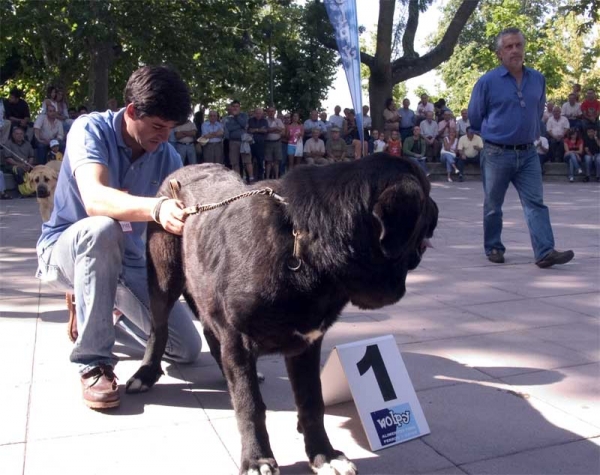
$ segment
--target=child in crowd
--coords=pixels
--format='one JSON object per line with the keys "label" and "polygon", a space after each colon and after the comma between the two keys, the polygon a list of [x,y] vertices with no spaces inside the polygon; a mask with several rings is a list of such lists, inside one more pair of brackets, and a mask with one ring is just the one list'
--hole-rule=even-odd
{"label": "child in crowd", "polygon": [[62,161],[63,159],[63,155],[59,150],[59,144],[58,140],[55,140],[55,139],[50,141],[50,150],[48,153],[47,158],[47,162],[49,162],[53,160]]}
{"label": "child in crowd", "polygon": [[394,156],[400,157],[402,149],[402,143],[399,137],[399,133],[396,129],[391,132],[391,136],[387,143],[387,153]]}
{"label": "child in crowd", "polygon": [[386,146],[386,144],[382,137],[380,137],[379,133],[376,129],[371,132],[371,136],[370,143],[372,142],[373,144],[371,149],[370,147],[370,153],[379,153],[384,151]]}

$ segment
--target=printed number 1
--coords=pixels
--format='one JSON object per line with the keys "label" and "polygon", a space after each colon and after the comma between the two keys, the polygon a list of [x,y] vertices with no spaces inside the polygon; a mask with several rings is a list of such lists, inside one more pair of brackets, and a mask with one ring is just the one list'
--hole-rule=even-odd
{"label": "printed number 1", "polygon": [[366,349],[365,353],[361,360],[357,363],[357,367],[361,376],[367,372],[371,368],[372,368],[381,393],[385,402],[398,398],[397,397],[390,378],[382,358],[378,345],[368,345]]}

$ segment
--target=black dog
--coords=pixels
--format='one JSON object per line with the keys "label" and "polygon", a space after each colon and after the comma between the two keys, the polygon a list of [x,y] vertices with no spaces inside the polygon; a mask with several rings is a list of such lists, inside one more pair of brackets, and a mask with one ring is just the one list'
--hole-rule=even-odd
{"label": "black dog", "polygon": [[320,351],[323,336],[349,301],[362,308],[373,309],[396,302],[404,295],[407,272],[416,268],[437,223],[438,208],[429,195],[431,186],[418,165],[409,160],[379,154],[353,162],[333,164],[325,167],[298,167],[278,181],[266,181],[247,188],[238,175],[218,165],[209,164],[186,167],[172,174],[163,185],[159,194],[169,195],[168,180],[175,178],[181,185],[180,198],[187,206],[221,201],[250,190],[270,186],[285,202],[270,196],[250,196],[212,210],[188,217],[182,238],[169,233],[154,223],[148,225],[148,267],[153,329],[142,365],[125,387],[129,393],[147,391],[161,376],[161,360],[166,344],[168,315],[174,303],[182,293],[202,322],[211,353],[219,364],[227,380],[242,439],[241,474],[275,474],[279,472],[271,449],[265,424],[266,410],[259,389],[256,368],[257,356],[275,352],[284,354],[298,412],[298,431],[303,433],[310,466],[317,473],[356,474],[356,468],[341,452],[333,449],[324,428],[324,408],[320,380]]}

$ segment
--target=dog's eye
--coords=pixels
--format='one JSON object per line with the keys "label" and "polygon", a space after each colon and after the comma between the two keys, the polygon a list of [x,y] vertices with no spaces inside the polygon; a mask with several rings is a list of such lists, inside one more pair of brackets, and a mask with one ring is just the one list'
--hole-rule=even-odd
{"label": "dog's eye", "polygon": [[49,180],[47,177],[44,177],[44,180],[46,183],[50,181]]}
{"label": "dog's eye", "polygon": [[39,177],[36,177],[35,180],[36,183],[39,183]]}

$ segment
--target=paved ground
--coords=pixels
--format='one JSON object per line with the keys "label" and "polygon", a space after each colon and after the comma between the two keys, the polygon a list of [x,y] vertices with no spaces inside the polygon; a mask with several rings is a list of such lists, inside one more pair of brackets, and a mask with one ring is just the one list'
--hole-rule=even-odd
{"label": "paved ground", "polygon": [[[333,443],[355,461],[362,474],[600,474],[600,187],[595,184],[546,183],[546,200],[550,207],[558,248],[574,248],[577,258],[569,265],[541,271],[534,264],[517,194],[510,192],[505,205],[505,243],[508,249],[506,265],[493,265],[482,256],[481,182],[435,183],[433,194],[442,211],[433,249],[428,252],[420,268],[410,276],[407,297],[397,305],[368,313],[349,307],[325,339],[323,363],[335,344],[392,333],[397,341],[432,431],[428,436],[377,452],[371,452],[352,402],[327,408],[326,423]],[[0,475],[160,474],[237,474],[240,444],[226,386],[208,353],[194,367],[163,364],[166,374],[150,394],[123,397],[119,410],[103,414],[86,409],[80,400],[78,379],[68,361],[70,346],[66,336],[66,313],[61,295],[50,292],[33,279],[35,264],[34,244],[41,224],[34,199],[0,203],[0,401]],[[281,357],[262,359],[259,366],[267,378],[261,389],[269,409],[268,420],[273,448],[284,474],[308,474],[301,437],[295,432],[295,410]],[[121,348],[117,372],[123,384],[137,368],[140,356]]]}

